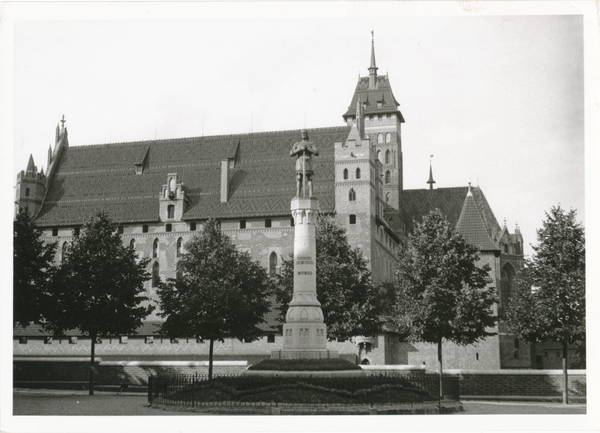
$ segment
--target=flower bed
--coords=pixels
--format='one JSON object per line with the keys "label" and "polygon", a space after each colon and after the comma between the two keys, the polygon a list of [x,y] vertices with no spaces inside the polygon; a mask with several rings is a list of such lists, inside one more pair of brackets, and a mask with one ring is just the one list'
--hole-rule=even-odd
{"label": "flower bed", "polygon": [[357,370],[361,370],[360,367],[342,358],[334,358],[330,359],[266,359],[249,367],[248,370],[263,371],[336,371]]}

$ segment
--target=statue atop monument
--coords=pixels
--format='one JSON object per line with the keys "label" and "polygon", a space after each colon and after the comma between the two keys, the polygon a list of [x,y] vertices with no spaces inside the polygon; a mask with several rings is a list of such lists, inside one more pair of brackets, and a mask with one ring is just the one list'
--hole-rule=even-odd
{"label": "statue atop monument", "polygon": [[313,156],[318,156],[319,154],[314,142],[309,141],[307,130],[302,130],[302,140],[294,144],[289,156],[297,156],[296,165],[296,180],[297,192],[296,196],[306,196],[306,186],[308,186],[308,196],[313,197],[313,177],[314,173]]}

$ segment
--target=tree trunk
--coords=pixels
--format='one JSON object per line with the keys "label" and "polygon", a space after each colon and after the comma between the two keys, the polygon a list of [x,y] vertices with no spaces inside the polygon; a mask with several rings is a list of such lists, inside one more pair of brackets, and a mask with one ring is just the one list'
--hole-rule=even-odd
{"label": "tree trunk", "polygon": [[210,380],[212,379],[213,363],[213,355],[214,341],[211,337],[210,341],[209,352],[209,362],[208,379]]}
{"label": "tree trunk", "polygon": [[444,396],[443,389],[443,372],[442,351],[442,339],[440,338],[438,342],[438,350],[439,372],[439,395],[440,401],[443,400]]}
{"label": "tree trunk", "polygon": [[94,380],[95,358],[95,347],[96,333],[94,332],[95,333],[90,333],[91,341],[91,359],[89,371],[89,395],[94,395]]}
{"label": "tree trunk", "polygon": [[563,342],[563,354],[562,358],[563,370],[564,385],[563,390],[563,404],[568,404],[568,382],[567,359],[567,342]]}

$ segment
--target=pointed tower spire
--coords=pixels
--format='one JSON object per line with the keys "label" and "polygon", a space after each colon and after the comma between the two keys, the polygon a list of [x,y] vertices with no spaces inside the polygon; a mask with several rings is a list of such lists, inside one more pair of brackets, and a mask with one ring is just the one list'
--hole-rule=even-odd
{"label": "pointed tower spire", "polygon": [[372,31],[372,41],[371,60],[369,70],[369,89],[375,89],[377,86],[377,68],[375,59],[374,40],[374,31]]}
{"label": "pointed tower spire", "polygon": [[431,159],[433,156],[432,154],[430,157],[430,174],[429,179],[427,182],[430,186],[430,191],[434,190],[433,189],[433,184],[436,183],[434,179],[433,180],[432,167]]}
{"label": "pointed tower spire", "polygon": [[27,167],[26,172],[26,176],[31,176],[31,177],[35,176],[36,172],[36,166],[35,168],[33,157],[31,153],[30,156]]}

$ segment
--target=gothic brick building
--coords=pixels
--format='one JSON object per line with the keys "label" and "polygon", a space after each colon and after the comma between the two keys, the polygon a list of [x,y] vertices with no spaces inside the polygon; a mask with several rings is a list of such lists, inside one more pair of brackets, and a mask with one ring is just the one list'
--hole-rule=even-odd
{"label": "gothic brick building", "polygon": [[[145,283],[149,297],[156,301],[156,281],[174,276],[177,261],[187,242],[209,217],[218,218],[222,229],[242,249],[248,251],[272,273],[279,273],[281,260],[292,252],[294,228],[289,203],[295,192],[295,168],[288,151],[301,134],[298,130],[80,146],[70,145],[63,117],[62,126],[56,129],[54,148],[49,148],[45,174],[37,169],[32,158],[17,179],[16,206],[27,206],[47,242],[58,242],[56,260],[60,263],[64,247],[94,211],[105,208],[119,225],[125,242],[145,257],[150,257],[153,279]],[[347,230],[349,243],[360,248],[368,261],[375,285],[392,279],[395,267],[394,248],[405,240],[415,221],[434,208],[439,208],[471,243],[481,248],[481,262],[491,264],[493,283],[500,293],[499,310],[505,307],[515,273],[523,264],[523,239],[518,229],[512,234],[500,227],[482,191],[478,187],[433,188],[434,179],[430,172],[429,189],[403,190],[401,125],[405,122],[387,75],[378,75],[373,45],[368,77],[360,77],[341,126],[307,130],[321,155],[316,159],[314,192],[324,213],[334,214]],[[171,340],[156,333],[158,317],[154,314],[135,335],[103,339],[95,352],[104,359],[201,359],[208,354],[207,345],[185,337]],[[351,341],[330,343],[330,348],[361,363],[437,365],[436,347],[426,344],[409,344],[390,331],[373,338],[357,337]],[[508,336],[500,323],[499,334],[481,343],[463,348],[448,343],[443,349],[446,368],[489,369],[531,367],[529,347]],[[34,326],[25,329],[15,328],[14,355],[86,355],[89,348],[75,330],[64,336],[49,336]],[[227,341],[214,347],[217,358],[253,360],[266,357],[281,346],[281,337],[276,330],[275,312],[267,317],[264,338],[256,342]]]}

